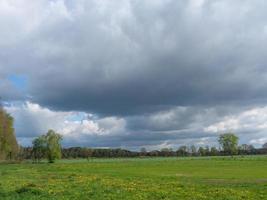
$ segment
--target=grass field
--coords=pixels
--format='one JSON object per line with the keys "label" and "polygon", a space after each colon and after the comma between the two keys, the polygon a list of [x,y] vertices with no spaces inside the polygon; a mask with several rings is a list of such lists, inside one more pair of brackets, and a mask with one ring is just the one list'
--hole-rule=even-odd
{"label": "grass field", "polygon": [[248,199],[254,200],[259,199],[267,199],[267,157],[263,156],[242,157],[231,158],[224,157],[208,158],[160,158],[126,159],[105,159],[79,160],[63,160],[54,164],[33,164],[29,163],[17,164],[0,164],[0,199],[17,199],[21,200],[40,199],[92,199],[99,200],[112,199],[116,200],[145,199],[153,200],[174,199],[198,200],[205,199],[227,200]]}

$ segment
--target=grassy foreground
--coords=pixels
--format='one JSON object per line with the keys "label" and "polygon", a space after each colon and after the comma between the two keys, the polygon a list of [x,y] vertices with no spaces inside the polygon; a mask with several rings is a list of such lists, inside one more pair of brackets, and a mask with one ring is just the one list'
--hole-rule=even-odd
{"label": "grassy foreground", "polygon": [[143,199],[156,200],[171,199],[175,200],[179,199],[198,200],[207,199],[226,200],[249,199],[253,200],[260,199],[267,199],[267,157],[263,156],[259,157],[254,157],[234,158],[219,157],[213,158],[155,158],[133,159],[94,159],[89,161],[85,160],[64,160],[54,164],[33,164],[29,163],[17,164],[0,164],[0,199],[17,199],[21,200],[40,199],[87,199],[102,200],[111,199],[118,200]]}

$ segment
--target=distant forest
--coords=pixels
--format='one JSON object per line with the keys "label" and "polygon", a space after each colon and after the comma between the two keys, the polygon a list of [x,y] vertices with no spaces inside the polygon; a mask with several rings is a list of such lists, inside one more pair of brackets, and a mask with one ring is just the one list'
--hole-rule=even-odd
{"label": "distant forest", "polygon": [[[61,153],[60,157],[65,159],[90,158],[104,158],[143,157],[186,157],[195,156],[193,157],[202,156],[217,156],[250,155],[260,155],[267,154],[267,143],[261,148],[255,148],[251,145],[243,144],[239,146],[238,143],[239,138],[235,134],[231,133],[226,133],[219,136],[218,141],[220,148],[205,146],[206,147],[197,147],[193,145],[189,146],[181,146],[176,150],[169,148],[164,148],[160,150],[147,151],[145,148],[142,148],[138,151],[131,151],[124,149],[119,148],[115,149],[101,149],[81,147],[61,148]],[[36,158],[36,149],[34,144],[33,147],[22,147],[20,151],[20,158],[25,159],[32,159],[36,160],[45,158],[46,153],[40,154]],[[38,137],[41,139],[43,136]]]}
{"label": "distant forest", "polygon": [[15,160],[20,161],[26,159],[31,159],[35,162],[39,162],[43,159],[47,159],[51,163],[58,159],[65,158],[63,159],[92,158],[107,158],[130,157],[172,157],[176,156],[180,157],[199,156],[205,156],[248,155],[260,155],[267,154],[267,144],[264,144],[262,148],[254,148],[254,146],[245,144],[238,145],[239,138],[234,133],[227,133],[219,135],[218,141],[220,148],[205,146],[206,147],[186,146],[181,146],[176,150],[169,148],[164,148],[160,150],[147,151],[144,147],[137,151],[132,151],[118,148],[116,149],[103,149],[79,147],[63,148],[61,146],[62,136],[52,130],[50,130],[45,134],[34,139],[31,147],[23,147],[18,145],[15,135],[15,131],[13,126],[14,120],[1,106],[0,108],[0,160]]}
{"label": "distant forest", "polygon": [[[207,147],[200,147],[196,152],[192,152],[191,147],[182,146],[176,150],[165,148],[160,150],[146,151],[131,151],[124,149],[119,148],[115,149],[98,149],[94,148],[78,147],[62,148],[62,159],[94,158],[116,158],[139,157],[186,157],[195,156],[193,157],[202,156],[218,156],[241,155],[267,155],[267,148],[261,148],[245,149],[240,146],[236,154],[231,154],[222,150],[218,150],[214,147],[211,148]],[[20,157],[24,159],[33,159],[33,151],[32,147],[22,147],[20,153]]]}

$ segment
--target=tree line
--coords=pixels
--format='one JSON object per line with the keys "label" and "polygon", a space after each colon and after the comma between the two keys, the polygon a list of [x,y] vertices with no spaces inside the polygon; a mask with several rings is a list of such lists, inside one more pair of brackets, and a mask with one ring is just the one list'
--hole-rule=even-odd
{"label": "tree line", "polygon": [[[147,151],[145,148],[142,148],[138,151],[132,151],[124,149],[116,148],[118,149],[102,149],[82,147],[59,148],[61,139],[57,139],[55,143],[57,147],[58,156],[54,156],[53,159],[60,158],[66,159],[91,158],[116,158],[139,157],[175,157],[206,156],[222,156],[245,155],[258,155],[267,154],[267,143],[261,148],[255,148],[251,145],[244,144],[238,145],[239,138],[233,133],[227,133],[221,134],[218,138],[219,148],[206,146],[204,147],[196,147],[195,145],[187,146],[181,146],[175,150],[171,148],[164,148],[160,150]],[[46,150],[46,145],[40,145],[41,141],[38,140],[46,140],[41,138],[45,138],[47,136],[40,136],[39,139],[37,137],[33,142],[33,147],[25,147],[21,149],[21,156],[25,159],[32,159],[36,161],[41,160],[46,158],[51,161],[48,156],[49,155]],[[47,133],[55,135],[57,134],[52,130]]]}

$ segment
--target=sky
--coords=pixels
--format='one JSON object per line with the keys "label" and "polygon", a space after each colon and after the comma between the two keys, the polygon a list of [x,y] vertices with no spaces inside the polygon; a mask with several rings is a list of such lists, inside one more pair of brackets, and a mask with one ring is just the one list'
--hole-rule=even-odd
{"label": "sky", "polygon": [[63,135],[63,146],[78,146],[138,149],[144,147],[148,149],[177,148],[182,145],[216,146],[218,135],[227,132],[234,132],[240,137],[240,144],[246,143],[259,147],[267,141],[267,12],[267,2],[263,0],[139,0],[15,0],[0,0],[0,95],[6,110],[15,118],[16,135],[20,144],[26,146],[31,145],[32,139],[52,129]]}

